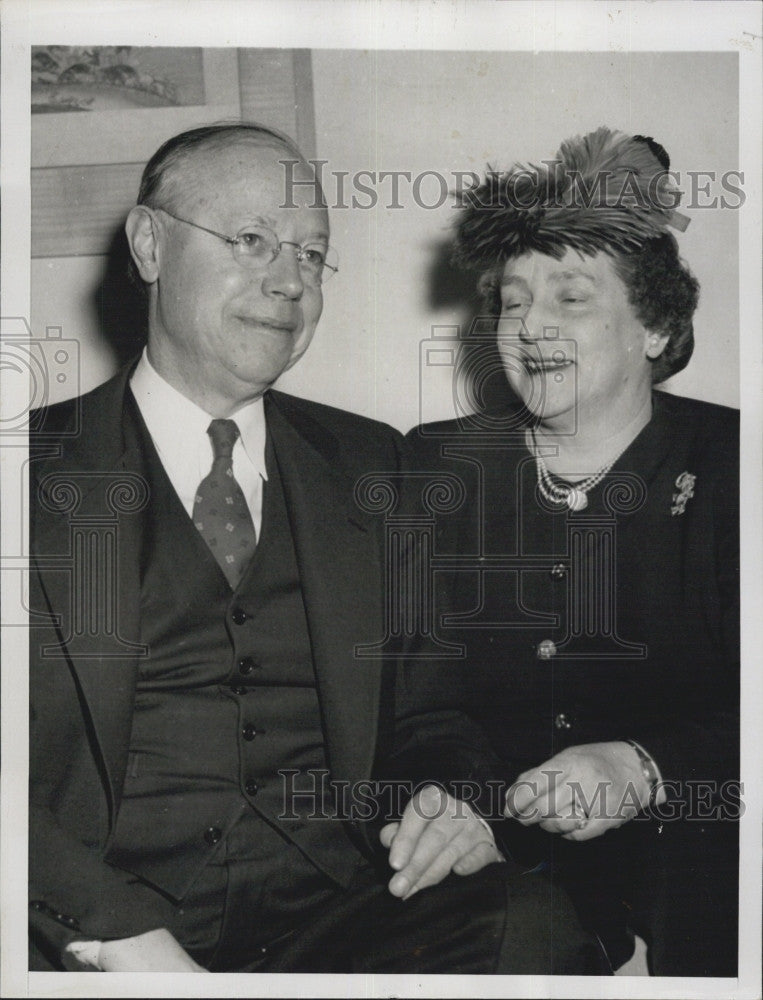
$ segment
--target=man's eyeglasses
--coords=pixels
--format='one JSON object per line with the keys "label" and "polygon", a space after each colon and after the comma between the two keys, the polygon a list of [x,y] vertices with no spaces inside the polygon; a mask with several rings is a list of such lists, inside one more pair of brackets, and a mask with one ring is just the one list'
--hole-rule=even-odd
{"label": "man's eyeglasses", "polygon": [[265,226],[247,226],[231,237],[178,216],[162,208],[160,210],[174,219],[213,235],[224,241],[230,245],[235,259],[242,267],[254,269],[268,265],[277,257],[284,245],[294,248],[296,258],[299,264],[301,274],[306,283],[317,286],[324,284],[338,271],[338,255],[333,248],[322,243],[301,245],[290,241],[279,241],[277,234]]}

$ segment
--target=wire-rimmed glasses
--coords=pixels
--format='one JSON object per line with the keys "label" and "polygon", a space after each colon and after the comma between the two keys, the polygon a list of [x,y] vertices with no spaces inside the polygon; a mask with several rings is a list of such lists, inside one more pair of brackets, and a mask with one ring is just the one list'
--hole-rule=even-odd
{"label": "wire-rimmed glasses", "polygon": [[322,242],[310,243],[303,245],[290,241],[281,241],[275,232],[263,225],[250,225],[245,227],[232,237],[178,216],[164,208],[159,209],[174,219],[215,236],[230,245],[235,259],[242,267],[254,269],[268,265],[276,258],[285,245],[294,249],[303,279],[309,284],[319,286],[326,283],[338,270],[338,256],[335,250]]}

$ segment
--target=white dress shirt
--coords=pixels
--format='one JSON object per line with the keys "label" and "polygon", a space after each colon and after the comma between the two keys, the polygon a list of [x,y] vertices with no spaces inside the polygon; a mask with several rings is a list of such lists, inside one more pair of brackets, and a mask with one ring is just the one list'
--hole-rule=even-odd
{"label": "white dress shirt", "polygon": [[[152,366],[145,348],[130,381],[130,387],[163,466],[187,513],[191,518],[198,486],[211,470],[213,459],[213,448],[207,430],[213,418],[162,378]],[[232,417],[241,432],[232,451],[233,473],[245,497],[259,539],[262,521],[263,481],[267,479],[265,460],[266,429],[263,400],[259,398],[236,412]]]}

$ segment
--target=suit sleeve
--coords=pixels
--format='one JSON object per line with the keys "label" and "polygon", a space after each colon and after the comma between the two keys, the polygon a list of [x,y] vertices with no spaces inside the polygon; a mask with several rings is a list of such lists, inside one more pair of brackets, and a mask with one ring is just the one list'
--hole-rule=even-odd
{"label": "suit sleeve", "polygon": [[724,448],[717,448],[713,463],[712,498],[685,544],[688,572],[702,584],[706,617],[712,624],[716,641],[710,669],[698,674],[691,663],[670,665],[681,672],[687,680],[684,701],[667,707],[670,725],[648,726],[636,734],[623,734],[638,740],[656,761],[666,782],[685,785],[686,781],[721,784],[739,778],[740,625],[740,513],[738,483],[739,473],[737,435],[731,434]]}
{"label": "suit sleeve", "polygon": [[88,847],[60,825],[50,810],[33,804],[29,813],[30,833],[30,928],[34,942],[53,967],[57,966],[61,951],[70,941],[80,939],[117,939],[130,937],[167,925],[171,912],[170,904],[139,880],[104,863],[99,852]]}
{"label": "suit sleeve", "polygon": [[[171,909],[169,901],[137,879],[103,861],[109,826],[109,811],[105,777],[98,765],[99,756],[86,708],[66,660],[43,657],[42,648],[56,641],[57,635],[52,626],[32,627],[30,639],[30,778],[29,857],[30,925],[35,959],[44,968],[57,968],[61,951],[70,940],[88,938],[102,939],[128,937],[166,925]],[[36,573],[32,572],[31,593],[33,616],[45,606]]]}
{"label": "suit sleeve", "polygon": [[408,590],[409,609],[414,625],[411,634],[401,640],[401,654],[397,665],[394,689],[393,729],[389,752],[382,764],[385,776],[408,781],[412,787],[427,782],[438,782],[459,798],[471,801],[477,810],[488,815],[501,815],[502,800],[494,787],[502,784],[503,768],[480,725],[465,711],[467,676],[466,660],[452,644],[445,650],[433,636],[431,599],[434,582],[427,560],[430,539],[426,532],[417,535],[417,519],[422,514],[421,497],[431,483],[419,475],[409,475],[421,470],[408,446],[404,443],[401,460],[403,469],[409,473],[407,494],[403,498],[398,517],[411,514],[411,539],[400,574]]}

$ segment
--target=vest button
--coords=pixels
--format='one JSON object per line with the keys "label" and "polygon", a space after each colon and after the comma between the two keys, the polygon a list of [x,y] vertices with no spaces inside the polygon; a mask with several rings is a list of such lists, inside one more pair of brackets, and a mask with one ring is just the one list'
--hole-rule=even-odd
{"label": "vest button", "polygon": [[242,696],[247,693],[247,688],[242,685],[231,685],[230,691],[235,695]]}
{"label": "vest button", "polygon": [[251,657],[244,657],[238,661],[238,668],[240,673],[246,675],[252,672],[256,665],[254,661]]}
{"label": "vest button", "polygon": [[204,834],[204,839],[208,845],[212,846],[218,843],[222,836],[222,831],[216,827],[209,827]]}
{"label": "vest button", "polygon": [[246,621],[248,616],[244,610],[238,607],[237,607],[232,610],[231,617],[235,625],[242,625]]}
{"label": "vest button", "polygon": [[246,794],[250,796],[255,796],[260,788],[255,780],[250,780],[246,782],[245,787]]}
{"label": "vest button", "polygon": [[242,730],[242,734],[245,740],[250,741],[254,740],[255,736],[257,735],[257,731],[254,725],[250,724],[246,724]]}

